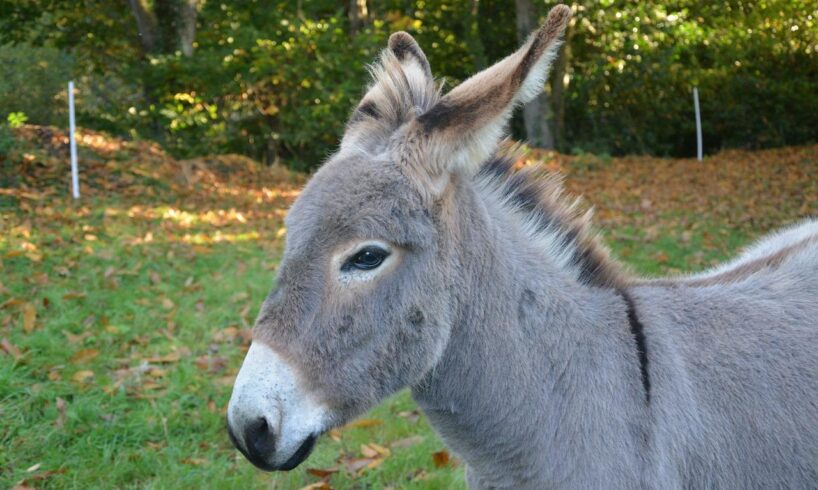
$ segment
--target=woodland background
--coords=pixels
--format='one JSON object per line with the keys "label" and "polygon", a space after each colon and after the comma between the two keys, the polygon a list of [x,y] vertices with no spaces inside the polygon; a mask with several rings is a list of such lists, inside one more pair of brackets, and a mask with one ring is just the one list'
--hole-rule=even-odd
{"label": "woodland background", "polygon": [[[555,2],[527,0],[295,0],[280,1],[150,0],[0,0],[0,117],[12,113],[35,124],[66,125],[66,80],[77,80],[79,125],[130,138],[155,140],[176,157],[237,152],[265,162],[280,161],[294,169],[314,169],[335,147],[346,119],[368,80],[366,65],[374,60],[391,32],[401,29],[412,33],[426,51],[435,72],[450,87],[513,50]],[[695,131],[691,90],[698,85],[701,95],[706,154],[725,148],[753,149],[813,142],[818,131],[818,3],[814,0],[646,1],[592,0],[570,2],[576,14],[545,94],[515,117],[513,133],[536,147],[557,149],[564,153],[631,154],[684,157],[695,153]]]}

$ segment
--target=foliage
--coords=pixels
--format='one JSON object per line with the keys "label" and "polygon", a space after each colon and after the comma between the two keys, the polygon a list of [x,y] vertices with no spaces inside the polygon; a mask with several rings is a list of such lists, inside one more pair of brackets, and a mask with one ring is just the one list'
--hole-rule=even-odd
{"label": "foliage", "polygon": [[[15,144],[15,139],[10,127],[8,124],[0,123],[0,159],[3,159],[6,166],[10,166],[10,163],[6,161],[11,151]],[[4,179],[0,180],[0,185],[6,186]]]}
{"label": "foliage", "polygon": [[[510,52],[517,45],[514,4],[508,0],[388,0],[369,3],[369,20],[361,29],[354,30],[341,3],[329,0],[258,2],[199,2],[195,50],[188,58],[173,39],[179,0],[141,2],[154,7],[162,40],[149,50],[142,42],[131,2],[48,0],[0,1],[0,9],[9,13],[0,20],[0,55],[14,75],[0,82],[0,109],[25,112],[33,123],[64,124],[63,84],[70,74],[78,80],[80,124],[130,137],[156,139],[176,156],[231,152],[242,153],[269,162],[281,160],[297,168],[313,168],[335,149],[346,119],[368,80],[365,65],[374,59],[392,30],[409,30],[425,48],[436,73],[452,84]],[[563,97],[552,93],[554,106],[565,107],[559,148],[620,154],[691,155],[696,144],[690,91],[697,85],[701,95],[706,152],[729,147],[757,148],[814,142],[818,123],[818,7],[809,0],[776,0],[718,3],[690,0],[675,3],[579,0],[571,3],[577,15],[566,44],[567,67],[560,80],[568,83]],[[534,3],[539,16],[552,4]],[[518,122],[512,124],[518,138],[522,136]]]}
{"label": "foliage", "polygon": [[672,4],[642,2],[638,3],[608,0],[583,6],[571,39],[571,88],[568,98],[567,142],[595,151],[606,150],[615,154],[632,153],[690,155],[695,147],[695,127],[692,115],[692,87],[698,86],[701,95],[705,149],[713,151],[726,147],[768,147],[814,141],[818,110],[818,87],[813,81],[818,74],[818,5],[805,1],[739,2],[717,3],[694,0]]}
{"label": "foliage", "polygon": [[22,112],[13,112],[8,115],[7,120],[10,128],[15,129],[20,127],[24,125],[28,121],[28,117]]}
{"label": "foliage", "polygon": [[[224,429],[224,417],[231,386],[249,342],[251,322],[270,286],[283,245],[283,214],[305,179],[275,166],[264,168],[244,157],[226,156],[177,161],[153,144],[115,139],[84,129],[77,135],[82,165],[80,202],[71,200],[65,165],[67,135],[53,128],[26,125],[14,131],[20,148],[10,167],[20,180],[1,189],[0,197],[14,201],[14,206],[0,206],[4,232],[0,237],[0,427],[0,487],[88,488],[92,487],[225,488],[375,488],[464,488],[462,466],[450,456],[405,391],[386,401],[358,421],[322,437],[315,454],[300,469],[273,476],[256,470],[231,446]],[[763,231],[818,212],[818,146],[753,152],[729,151],[701,161],[646,158],[600,158],[597,166],[589,154],[573,157],[532,151],[521,164],[539,162],[567,174],[567,185],[574,194],[584,194],[595,207],[607,241],[638,272],[650,274],[706,269]]]}
{"label": "foliage", "polygon": [[3,75],[0,79],[0,118],[6,120],[11,113],[25,114],[27,118],[40,124],[64,125],[67,121],[66,94],[67,84],[71,77],[73,58],[63,51],[48,47],[35,47],[23,45],[0,45],[0,66],[4,66]]}

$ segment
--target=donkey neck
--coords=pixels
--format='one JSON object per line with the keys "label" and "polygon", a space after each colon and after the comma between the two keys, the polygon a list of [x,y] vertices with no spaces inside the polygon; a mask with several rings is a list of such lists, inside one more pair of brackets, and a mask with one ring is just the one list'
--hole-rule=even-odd
{"label": "donkey neck", "polygon": [[[495,201],[463,181],[454,186],[458,212],[456,228],[459,234],[454,295],[455,313],[450,340],[437,366],[413,390],[413,395],[444,439],[468,463],[473,484],[495,488],[532,486],[562,483],[594,466],[611,449],[609,441],[618,441],[617,454],[617,465],[626,466],[643,445],[644,397],[640,380],[639,362],[628,324],[625,302],[616,290],[585,286],[526,238],[525,230]],[[633,413],[633,419],[621,416]]]}

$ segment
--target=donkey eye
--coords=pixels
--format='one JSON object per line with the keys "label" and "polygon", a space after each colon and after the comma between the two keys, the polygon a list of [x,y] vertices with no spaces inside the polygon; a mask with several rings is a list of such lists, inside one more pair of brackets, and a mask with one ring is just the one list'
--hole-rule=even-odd
{"label": "donkey eye", "polygon": [[376,246],[370,246],[361,250],[351,257],[344,265],[341,269],[347,271],[352,269],[365,270],[371,270],[380,266],[390,253]]}

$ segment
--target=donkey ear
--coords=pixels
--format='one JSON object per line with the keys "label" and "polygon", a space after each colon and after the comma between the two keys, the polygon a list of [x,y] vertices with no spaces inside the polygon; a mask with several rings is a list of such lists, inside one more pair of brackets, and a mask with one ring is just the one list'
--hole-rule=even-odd
{"label": "donkey ear", "polygon": [[561,38],[571,17],[571,9],[564,5],[558,5],[551,10],[546,21],[527,41],[519,50],[492,66],[470,78],[449,92],[429,110],[419,116],[413,124],[417,141],[423,141],[424,147],[421,151],[425,158],[423,164],[433,175],[448,171],[475,171],[496,149],[515,106],[530,101],[542,91],[544,82],[561,42]]}
{"label": "donkey ear", "polygon": [[383,50],[378,61],[370,67],[373,80],[366,93],[350,117],[341,146],[354,146],[370,152],[386,146],[389,138],[396,129],[413,118],[419,113],[427,111],[439,98],[439,90],[435,84],[427,58],[414,38],[406,32],[396,32],[390,36],[387,49]]}
{"label": "donkey ear", "polygon": [[405,69],[410,71],[418,69],[422,72],[421,78],[432,80],[432,72],[428,60],[418,44],[411,35],[403,31],[393,33],[389,38],[388,43],[388,48]]}

